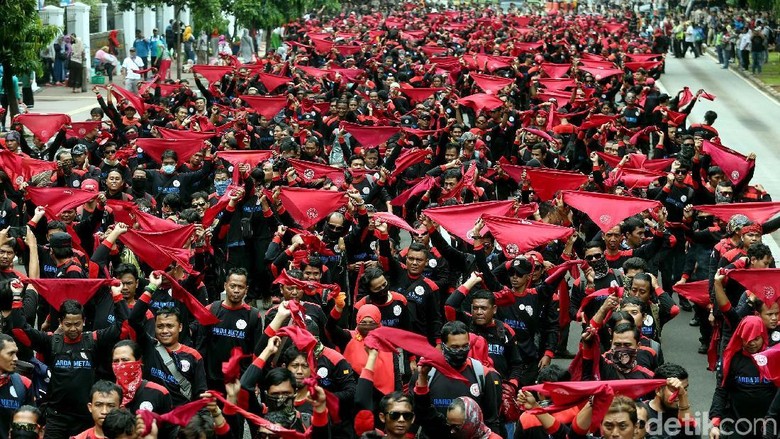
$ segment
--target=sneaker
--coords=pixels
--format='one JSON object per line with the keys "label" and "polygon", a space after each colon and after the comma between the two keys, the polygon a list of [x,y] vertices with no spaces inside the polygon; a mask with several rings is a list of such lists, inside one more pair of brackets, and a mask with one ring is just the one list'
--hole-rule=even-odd
{"label": "sneaker", "polygon": [[695,316],[690,320],[689,325],[689,326],[696,327],[700,325],[700,323],[699,319],[697,315],[693,315]]}
{"label": "sneaker", "polygon": [[703,344],[701,344],[697,351],[700,354],[705,354],[705,356],[708,352],[709,348],[707,345]]}
{"label": "sneaker", "polygon": [[693,310],[691,303],[688,300],[684,298],[680,298],[680,307],[683,311],[690,312]]}

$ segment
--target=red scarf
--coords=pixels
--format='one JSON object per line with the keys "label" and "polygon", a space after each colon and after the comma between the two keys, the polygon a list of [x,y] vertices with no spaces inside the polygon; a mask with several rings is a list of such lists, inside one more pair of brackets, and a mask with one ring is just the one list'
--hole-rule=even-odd
{"label": "red scarf", "polygon": [[123,394],[122,405],[123,407],[130,403],[139,389],[142,378],[142,360],[130,362],[118,363],[111,364],[113,371],[116,378],[116,382],[122,390]]}

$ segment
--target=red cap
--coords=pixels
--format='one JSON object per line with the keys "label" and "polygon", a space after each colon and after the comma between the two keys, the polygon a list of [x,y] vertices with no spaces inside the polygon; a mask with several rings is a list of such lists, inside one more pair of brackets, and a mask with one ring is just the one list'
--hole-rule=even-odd
{"label": "red cap", "polygon": [[91,179],[86,179],[82,182],[80,186],[82,190],[91,192],[95,193],[99,192],[99,185],[97,181],[93,179],[89,178]]}

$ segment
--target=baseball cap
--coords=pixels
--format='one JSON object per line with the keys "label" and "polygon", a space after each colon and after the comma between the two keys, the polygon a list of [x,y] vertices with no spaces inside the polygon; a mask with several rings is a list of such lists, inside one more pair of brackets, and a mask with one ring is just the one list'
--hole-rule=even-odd
{"label": "baseball cap", "polygon": [[72,247],[72,240],[71,236],[67,233],[63,232],[56,232],[49,237],[49,243],[51,248],[68,248]]}

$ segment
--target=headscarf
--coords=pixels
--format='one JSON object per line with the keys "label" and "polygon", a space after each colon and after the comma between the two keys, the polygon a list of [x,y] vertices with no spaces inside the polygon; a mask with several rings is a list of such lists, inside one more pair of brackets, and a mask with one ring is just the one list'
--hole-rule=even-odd
{"label": "headscarf", "polygon": [[464,423],[455,435],[456,438],[469,439],[489,439],[492,432],[489,427],[484,424],[482,411],[476,401],[469,397],[461,397],[456,398],[464,403]]}
{"label": "headscarf", "polygon": [[[759,336],[763,337],[763,344],[760,351],[766,350],[768,341],[768,333],[766,327],[760,317],[756,316],[746,316],[738,325],[723,354],[722,366],[723,380],[722,385],[725,385],[732,360],[736,354],[743,350],[743,345]],[[750,355],[746,351],[743,355]]]}
{"label": "headscarf", "polygon": [[192,29],[189,25],[185,27],[183,34],[183,41],[188,41],[193,35]]}

